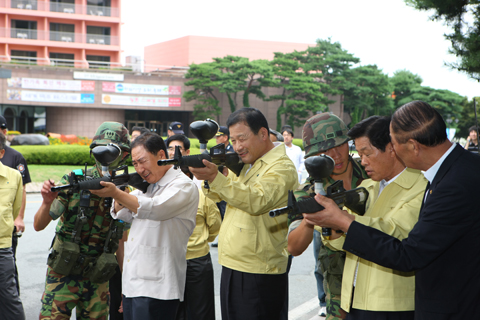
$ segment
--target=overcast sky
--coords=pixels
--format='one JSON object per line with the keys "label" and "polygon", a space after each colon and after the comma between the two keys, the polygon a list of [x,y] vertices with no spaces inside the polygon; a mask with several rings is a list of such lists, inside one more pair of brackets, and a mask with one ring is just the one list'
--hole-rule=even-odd
{"label": "overcast sky", "polygon": [[189,35],[289,42],[314,44],[316,40],[331,37],[334,42],[340,42],[342,47],[359,58],[361,65],[374,64],[391,76],[395,70],[406,69],[422,77],[424,85],[439,89],[447,89],[469,97],[480,96],[480,84],[463,74],[444,66],[444,62],[455,62],[455,57],[447,53],[451,43],[443,38],[443,34],[451,31],[441,23],[428,20],[430,13],[418,11],[407,6],[403,0],[345,0],[341,1],[311,0],[284,1],[256,0],[231,1],[225,0],[189,0],[170,1],[148,0],[137,1],[131,0],[122,0],[122,59],[129,55],[138,55],[143,57],[143,50],[145,46]]}

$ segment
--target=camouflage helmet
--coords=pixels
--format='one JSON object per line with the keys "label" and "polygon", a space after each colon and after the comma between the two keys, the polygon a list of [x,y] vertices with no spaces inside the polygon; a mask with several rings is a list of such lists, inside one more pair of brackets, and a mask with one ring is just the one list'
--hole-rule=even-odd
{"label": "camouflage helmet", "polygon": [[305,152],[305,158],[312,156],[343,144],[350,139],[347,134],[348,129],[344,122],[340,118],[333,114],[327,113],[322,113],[313,116],[307,120],[303,128],[302,135],[303,144]]}
{"label": "camouflage helmet", "polygon": [[124,151],[130,152],[130,137],[127,128],[123,124],[116,122],[103,122],[98,128],[94,136],[90,145],[90,149],[100,145],[106,145],[109,143],[113,143],[117,145]]}

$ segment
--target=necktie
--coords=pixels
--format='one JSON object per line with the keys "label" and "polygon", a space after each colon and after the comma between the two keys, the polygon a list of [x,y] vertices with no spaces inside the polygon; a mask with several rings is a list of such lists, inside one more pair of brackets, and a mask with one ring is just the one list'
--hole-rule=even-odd
{"label": "necktie", "polygon": [[424,201],[423,201],[425,204],[428,194],[429,194],[430,186],[430,182],[428,182],[426,188],[424,197]]}

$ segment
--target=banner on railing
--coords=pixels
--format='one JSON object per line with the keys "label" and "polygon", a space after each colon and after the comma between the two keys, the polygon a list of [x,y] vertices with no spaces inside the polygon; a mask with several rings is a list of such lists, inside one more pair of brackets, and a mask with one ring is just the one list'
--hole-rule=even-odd
{"label": "banner on railing", "polygon": [[103,92],[125,93],[128,94],[141,94],[164,95],[181,95],[181,86],[156,85],[140,84],[125,83],[107,82],[102,82],[102,88]]}
{"label": "banner on railing", "polygon": [[152,107],[181,107],[181,98],[171,98],[161,97],[163,98],[155,97],[143,97],[120,95],[102,94],[102,104],[117,105],[135,106]]}
{"label": "banner on railing", "polygon": [[7,79],[7,83],[8,87],[20,88],[25,89],[48,90],[71,91],[95,91],[95,81],[64,80],[52,79],[25,78],[15,77],[13,78]]}
{"label": "banner on railing", "polygon": [[73,78],[75,79],[92,80],[96,80],[115,81],[124,81],[124,76],[123,74],[103,73],[80,72],[75,72],[73,74]]}
{"label": "banner on railing", "polygon": [[94,94],[72,93],[66,93],[44,92],[37,91],[19,90],[7,90],[7,94],[8,100],[14,100],[25,101],[38,102],[61,103],[84,104],[94,104]]}

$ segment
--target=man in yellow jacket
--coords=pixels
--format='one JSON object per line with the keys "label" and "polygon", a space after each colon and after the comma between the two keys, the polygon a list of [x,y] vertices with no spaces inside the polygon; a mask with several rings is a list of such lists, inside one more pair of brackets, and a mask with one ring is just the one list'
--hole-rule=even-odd
{"label": "man in yellow jacket", "polygon": [[[23,306],[18,293],[15,277],[15,273],[14,260],[12,248],[12,234],[14,226],[14,221],[19,214],[22,202],[23,187],[22,178],[19,172],[4,165],[0,161],[0,217],[2,222],[0,226],[0,314],[2,319],[25,319]],[[2,132],[0,132],[0,160],[5,153],[6,139]]]}
{"label": "man in yellow jacket", "polygon": [[209,181],[209,189],[204,190],[206,196],[215,201],[225,200],[227,204],[225,216],[220,230],[218,251],[219,263],[223,266],[222,270],[220,296],[221,295],[222,320],[241,319],[288,319],[288,279],[287,270],[288,254],[286,248],[287,216],[269,218],[268,211],[285,206],[287,202],[288,191],[296,189],[298,182],[295,166],[288,157],[282,143],[274,143],[270,140],[268,124],[263,114],[255,108],[243,108],[232,113],[227,121],[233,148],[245,165],[238,177],[231,173],[218,174],[217,165],[204,160],[205,168],[189,168],[197,179]]}
{"label": "man in yellow jacket", "polygon": [[[366,188],[369,193],[365,216],[354,216],[357,222],[373,227],[400,239],[406,238],[418,219],[419,211],[427,182],[422,173],[418,170],[406,168],[402,161],[397,157],[391,142],[389,133],[390,117],[373,116],[362,121],[354,126],[347,134],[355,140],[355,145],[365,170],[371,179],[363,181],[360,186]],[[389,319],[408,320],[414,320],[414,299],[415,285],[414,272],[402,272],[383,267],[347,252],[343,276],[341,305],[342,309],[348,312],[347,319],[354,320],[385,320]],[[340,235],[336,240],[327,241],[327,245],[341,251],[345,237]],[[306,220],[316,224],[314,215],[307,215]]]}

